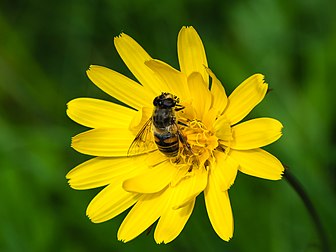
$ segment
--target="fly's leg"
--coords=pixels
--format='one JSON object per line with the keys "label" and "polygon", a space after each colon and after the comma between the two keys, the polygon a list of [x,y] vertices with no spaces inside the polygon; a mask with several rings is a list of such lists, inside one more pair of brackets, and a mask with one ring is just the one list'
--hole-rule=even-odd
{"label": "fly's leg", "polygon": [[193,154],[192,150],[189,144],[186,139],[179,130],[178,133],[177,131],[178,137],[183,146],[185,146],[190,154]]}
{"label": "fly's leg", "polygon": [[179,104],[176,104],[175,109],[176,113],[177,112],[184,109],[185,107]]}
{"label": "fly's leg", "polygon": [[187,127],[188,127],[188,125],[180,121],[178,121],[177,124]]}

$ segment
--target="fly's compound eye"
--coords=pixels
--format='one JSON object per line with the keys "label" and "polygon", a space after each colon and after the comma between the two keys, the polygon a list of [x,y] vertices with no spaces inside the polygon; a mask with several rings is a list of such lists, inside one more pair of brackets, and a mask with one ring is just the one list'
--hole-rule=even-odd
{"label": "fly's compound eye", "polygon": [[164,100],[163,103],[163,107],[170,108],[174,107],[176,105],[176,101],[175,100],[171,98],[168,98]]}
{"label": "fly's compound eye", "polygon": [[153,105],[156,106],[162,106],[162,99],[159,98],[161,97],[156,97],[153,101]]}

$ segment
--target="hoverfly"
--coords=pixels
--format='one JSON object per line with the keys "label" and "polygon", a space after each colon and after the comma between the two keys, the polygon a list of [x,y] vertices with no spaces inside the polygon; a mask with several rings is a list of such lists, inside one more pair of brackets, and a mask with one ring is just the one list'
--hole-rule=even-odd
{"label": "hoverfly", "polygon": [[185,124],[176,120],[175,112],[185,108],[179,104],[179,98],[167,92],[164,92],[153,100],[154,109],[152,115],[140,130],[131,144],[128,151],[128,155],[134,155],[144,153],[156,149],[152,143],[155,142],[157,149],[167,157],[176,157],[179,152],[179,141],[191,152],[191,149],[189,145],[179,129],[178,123],[185,126],[188,126]]}

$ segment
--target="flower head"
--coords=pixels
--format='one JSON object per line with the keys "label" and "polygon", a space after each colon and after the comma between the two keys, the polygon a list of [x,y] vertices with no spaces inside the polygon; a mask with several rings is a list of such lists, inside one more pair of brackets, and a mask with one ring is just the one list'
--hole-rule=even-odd
{"label": "flower head", "polygon": [[[79,124],[93,128],[72,138],[72,147],[79,152],[95,157],[77,166],[67,174],[70,186],[76,189],[104,188],[91,202],[87,209],[87,215],[95,223],[104,222],[131,208],[118,231],[118,239],[126,242],[136,237],[157,221],[154,236],[156,243],[169,243],[181,232],[192,212],[196,197],[203,192],[210,221],[217,234],[224,240],[228,241],[233,236],[233,218],[228,193],[229,188],[234,182],[238,170],[249,175],[272,180],[280,179],[283,172],[283,167],[277,158],[260,148],[280,139],[282,126],[280,122],[271,118],[258,118],[239,123],[264,97],[268,88],[263,75],[255,74],[244,81],[227,97],[224,88],[213,72],[209,69],[202,41],[193,27],[183,27],[178,36],[178,55],[180,71],[161,61],[152,59],[139,44],[126,34],[122,34],[114,39],[118,53],[140,84],[110,69],[99,66],[91,66],[87,73],[92,82],[101,89],[127,106],[91,98],[80,98],[69,101],[67,115]],[[157,97],[164,99],[171,98],[166,105],[161,107],[152,101]],[[162,108],[166,109],[164,114]]]}

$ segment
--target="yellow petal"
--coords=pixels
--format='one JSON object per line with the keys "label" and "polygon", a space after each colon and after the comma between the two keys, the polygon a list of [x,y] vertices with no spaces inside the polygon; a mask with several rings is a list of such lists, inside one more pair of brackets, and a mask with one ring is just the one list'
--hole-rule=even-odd
{"label": "yellow petal", "polygon": [[208,66],[205,52],[203,44],[199,36],[194,28],[190,26],[191,27],[182,27],[179,33],[178,38],[178,56],[180,68],[182,72],[188,76],[194,72],[199,72],[202,76],[207,88],[209,85],[209,80],[208,75],[206,71],[206,67]]}
{"label": "yellow petal", "polygon": [[209,181],[204,193],[205,197],[205,201],[206,207],[210,221],[214,230],[221,239],[228,241],[232,238],[234,226],[233,219],[232,211],[228,194],[228,191],[222,191],[219,185],[211,172],[210,171],[209,177]]}
{"label": "yellow petal", "polygon": [[186,80],[186,76],[169,65],[161,61],[157,60],[152,60],[145,62],[145,63],[149,68],[155,72],[155,73],[165,85],[164,89],[161,90],[161,92],[165,92],[163,91],[169,92],[177,96],[183,101],[187,100],[189,97],[189,92]]}
{"label": "yellow petal", "polygon": [[119,73],[107,68],[99,66],[91,65],[89,69],[87,70],[87,74],[91,81],[96,85],[102,90],[113,97],[126,104],[133,108],[138,109],[145,106],[150,107],[156,94],[152,92],[130,79]]}
{"label": "yellow petal", "polygon": [[146,170],[138,176],[131,178],[123,182],[123,188],[127,191],[141,193],[152,193],[160,191],[165,187],[171,182],[172,178],[177,171],[175,167],[169,162],[171,161],[167,161]]}
{"label": "yellow petal", "polygon": [[211,105],[211,94],[209,90],[205,84],[202,77],[199,72],[195,72],[191,74],[190,74],[188,78],[188,84],[192,101],[192,105],[195,109],[197,118],[198,119],[202,121],[204,117],[209,110]]}
{"label": "yellow petal", "polygon": [[123,33],[119,36],[114,38],[114,43],[117,50],[120,56],[129,69],[133,74],[137,78],[141,84],[149,90],[152,90],[152,93],[159,95],[165,87],[163,82],[154,74],[152,70],[148,68],[145,64],[145,62],[152,59],[150,55],[132,38]]}
{"label": "yellow petal", "polygon": [[216,162],[211,167],[211,173],[213,177],[220,189],[220,190],[225,191],[229,189],[234,182],[236,177],[239,165],[235,160],[228,155],[222,152],[218,151],[217,151],[213,154],[215,154]]}
{"label": "yellow petal", "polygon": [[229,121],[231,125],[235,124],[240,121],[258,104],[262,101],[267,91],[268,85],[265,83],[263,74],[254,74],[238,86],[231,94],[228,99],[228,106],[224,112]]}
{"label": "yellow petal", "polygon": [[217,78],[213,72],[208,68],[206,68],[207,72],[210,76],[212,80],[211,86],[212,104],[212,108],[216,109],[218,111],[218,115],[219,115],[223,112],[227,105],[227,101],[228,101],[226,93],[224,88],[222,84]]}
{"label": "yellow petal", "polygon": [[203,191],[207,184],[207,182],[208,172],[204,169],[198,168],[194,168],[190,173],[190,175],[187,174],[182,180],[175,185],[174,186],[176,191],[175,198],[174,202],[177,204],[173,205],[173,209],[178,209],[185,206],[198,195]]}
{"label": "yellow petal", "polygon": [[213,132],[213,130],[214,124],[217,118],[218,114],[218,110],[213,108],[210,108],[203,116],[203,117],[202,121],[204,125],[205,125],[208,130]]}
{"label": "yellow petal", "polygon": [[163,211],[166,206],[166,199],[167,199],[165,190],[157,193],[151,194],[144,194],[130,211],[122,223],[118,231],[118,239],[124,242],[130,241],[139,235],[154,223],[161,215]]}
{"label": "yellow petal", "polygon": [[[195,199],[193,199],[185,206],[181,208],[177,209],[172,209],[171,207],[167,207],[165,212],[163,213],[158,222],[157,226],[155,230],[154,237],[155,240],[158,244],[163,243],[168,243],[175,239],[179,235],[183,229],[191,214],[194,207]],[[174,202],[174,193],[172,192],[170,199],[170,201],[166,203],[170,205],[174,205],[178,202]]]}
{"label": "yellow petal", "polygon": [[143,155],[145,161],[147,166],[150,168],[155,168],[155,167],[168,159],[164,154],[159,151],[156,151]]}
{"label": "yellow petal", "polygon": [[110,184],[113,180],[121,177],[123,181],[130,175],[136,176],[138,173],[146,168],[147,170],[147,163],[145,157],[139,157],[129,158],[124,157],[120,158],[110,157],[112,158],[100,157],[94,158],[87,161],[77,166],[70,171],[66,176],[67,179],[69,179],[69,183],[72,188],[80,190],[89,189],[104,186]]}
{"label": "yellow petal", "polygon": [[78,123],[87,127],[94,128],[112,128],[110,127],[119,128],[127,128],[130,122],[135,115],[136,111],[120,105],[114,103],[96,99],[90,98],[76,98],[78,99],[71,100],[68,104],[67,115],[73,120]]}
{"label": "yellow petal", "polygon": [[126,156],[129,148],[134,138],[134,136],[129,130],[125,129],[116,129],[100,128],[98,129],[93,129],[79,134],[72,138],[72,147],[79,152],[89,155],[107,157]]}
{"label": "yellow petal", "polygon": [[251,120],[239,124],[233,127],[232,128],[232,132],[233,140],[231,143],[230,147],[234,149],[243,150],[253,149],[268,145],[268,144],[272,143],[280,138],[282,134],[281,130],[283,127],[281,123],[277,120],[270,118],[259,118]]}
{"label": "yellow petal", "polygon": [[232,140],[232,130],[230,124],[227,119],[225,115],[223,115],[218,118],[217,119],[214,124],[214,128],[216,136],[227,146],[229,145],[229,144]]}
{"label": "yellow petal", "polygon": [[249,175],[258,177],[266,179],[275,180],[281,179],[284,169],[284,168],[280,161],[275,157],[269,153],[261,149],[256,149],[252,150],[243,151],[235,150],[231,150],[229,155],[237,161],[240,165],[239,169],[240,171]]}
{"label": "yellow petal", "polygon": [[113,218],[123,212],[130,207],[136,203],[140,196],[139,194],[127,192],[121,187],[121,183],[115,183],[110,185],[105,188],[98,194],[95,197],[90,203],[87,209],[86,213],[93,223],[100,223],[108,220]]}

